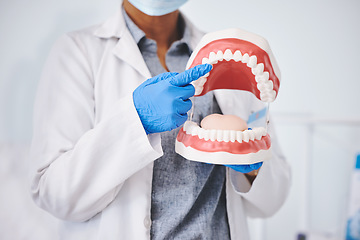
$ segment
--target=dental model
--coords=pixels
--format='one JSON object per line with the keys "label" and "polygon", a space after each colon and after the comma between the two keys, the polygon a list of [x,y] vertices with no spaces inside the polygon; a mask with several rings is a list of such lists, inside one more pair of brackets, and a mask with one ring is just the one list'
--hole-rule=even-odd
{"label": "dental model", "polygon": [[[186,69],[192,68],[197,65],[207,63],[212,64],[213,68],[210,72],[192,83],[195,88],[195,96],[201,96],[214,89],[226,89],[241,90],[251,92],[260,100],[267,103],[273,102],[277,96],[280,83],[280,72],[270,48],[266,40],[260,36],[238,29],[230,29],[211,33],[204,36],[190,57]],[[264,127],[248,129],[244,120],[235,116],[212,114],[203,119],[201,126],[191,121],[186,121],[176,137],[175,152],[190,160],[216,164],[252,164],[266,160],[271,157],[271,140]]]}

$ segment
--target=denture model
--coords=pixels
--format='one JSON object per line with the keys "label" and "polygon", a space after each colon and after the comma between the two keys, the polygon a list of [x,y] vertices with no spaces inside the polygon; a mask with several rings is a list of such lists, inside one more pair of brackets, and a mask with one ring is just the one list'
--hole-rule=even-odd
{"label": "denture model", "polygon": [[[260,100],[267,103],[273,102],[277,96],[280,83],[280,72],[270,48],[266,40],[260,36],[238,29],[229,29],[211,33],[205,35],[193,52],[187,64],[186,69],[192,68],[197,65],[207,63],[212,64],[213,68],[210,72],[192,83],[195,88],[195,96],[201,96],[212,90],[223,89],[241,90],[251,92]],[[233,129],[226,129],[216,126],[209,128],[204,128],[191,120],[185,122],[178,134],[175,145],[175,152],[190,160],[216,164],[252,164],[266,160],[271,157],[271,140],[269,135],[264,127],[243,130]]]}

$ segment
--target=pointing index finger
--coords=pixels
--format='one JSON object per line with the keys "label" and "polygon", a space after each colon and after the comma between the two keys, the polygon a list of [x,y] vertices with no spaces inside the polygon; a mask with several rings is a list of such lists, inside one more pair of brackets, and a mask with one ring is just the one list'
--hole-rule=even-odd
{"label": "pointing index finger", "polygon": [[203,65],[198,65],[179,74],[173,77],[170,81],[170,83],[176,86],[182,87],[187,85],[203,76],[212,70],[212,65],[208,64],[201,64]]}

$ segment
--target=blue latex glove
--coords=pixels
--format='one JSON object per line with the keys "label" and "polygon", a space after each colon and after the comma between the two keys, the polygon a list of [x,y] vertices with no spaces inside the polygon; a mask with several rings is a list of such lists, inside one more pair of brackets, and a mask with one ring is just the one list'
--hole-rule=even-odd
{"label": "blue latex glove", "polygon": [[187,112],[192,108],[192,103],[189,98],[193,96],[195,92],[194,86],[190,84],[192,81],[196,80],[210,71],[213,67],[209,64],[202,64],[181,73],[174,73],[172,72],[161,74],[147,80],[134,90],[133,97],[134,104],[144,128],[147,134],[169,131],[182,125],[187,119]]}
{"label": "blue latex glove", "polygon": [[260,168],[262,166],[263,162],[258,162],[258,163],[247,165],[224,165],[231,168],[236,171],[243,173],[248,173],[254,170],[256,170]]}

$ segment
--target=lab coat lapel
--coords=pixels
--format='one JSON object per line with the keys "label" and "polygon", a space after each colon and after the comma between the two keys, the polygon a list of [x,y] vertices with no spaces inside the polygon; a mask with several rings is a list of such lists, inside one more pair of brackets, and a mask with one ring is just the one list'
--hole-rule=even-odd
{"label": "lab coat lapel", "polygon": [[120,59],[130,65],[146,78],[150,78],[151,76],[150,72],[146,64],[138,47],[129,31],[126,29],[121,37],[118,42],[113,51],[114,54]]}
{"label": "lab coat lapel", "polygon": [[121,9],[119,9],[114,16],[111,17],[97,28],[94,32],[94,35],[100,38],[110,39],[111,38],[117,38],[119,39],[113,50],[114,55],[123,61],[131,66],[143,76],[150,79],[151,75],[136,43],[128,29],[127,29],[123,14]]}

